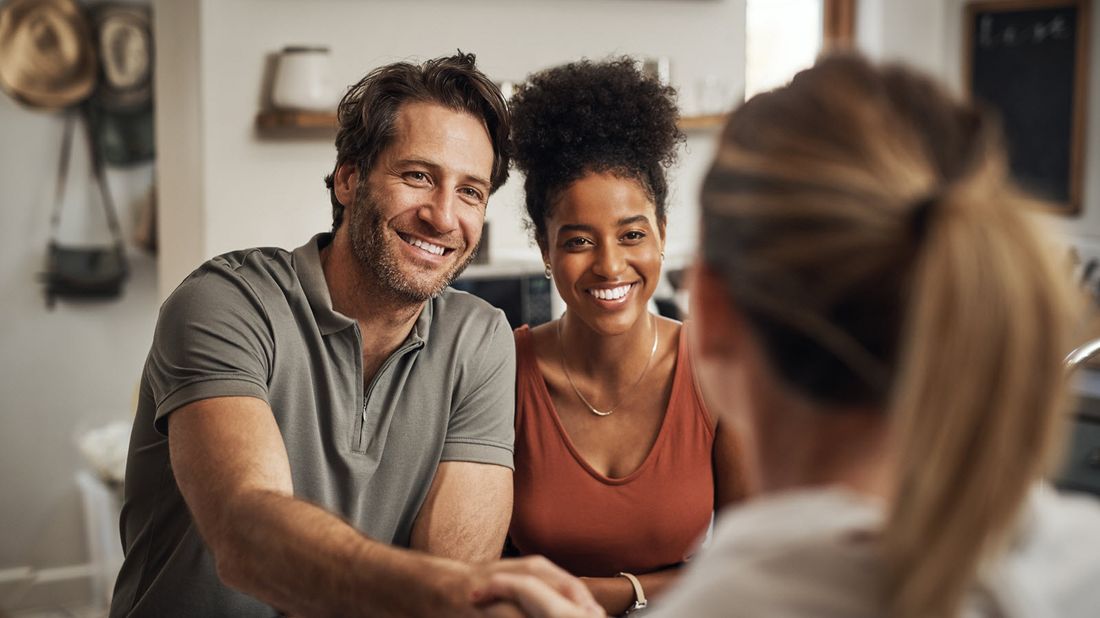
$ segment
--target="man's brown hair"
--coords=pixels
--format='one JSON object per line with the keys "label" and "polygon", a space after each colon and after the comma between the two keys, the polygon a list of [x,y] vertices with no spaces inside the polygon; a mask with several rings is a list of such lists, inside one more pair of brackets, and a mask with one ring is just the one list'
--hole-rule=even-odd
{"label": "man's brown hair", "polygon": [[510,151],[509,139],[510,119],[507,104],[496,85],[476,68],[475,55],[459,51],[456,55],[433,59],[420,64],[401,62],[376,68],[349,89],[338,106],[337,159],[332,173],[325,177],[333,209],[333,231],[342,223],[345,205],[337,199],[334,188],[334,174],[342,164],[353,162],[361,178],[365,177],[379,156],[395,139],[395,124],[400,106],[410,102],[429,102],[472,115],[485,123],[494,151],[494,160],[490,179],[492,192],[504,184],[509,174]]}

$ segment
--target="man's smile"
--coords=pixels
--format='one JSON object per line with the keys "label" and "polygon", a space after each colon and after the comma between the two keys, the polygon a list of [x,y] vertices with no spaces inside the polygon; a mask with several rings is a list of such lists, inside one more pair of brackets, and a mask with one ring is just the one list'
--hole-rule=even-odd
{"label": "man's smile", "polygon": [[450,248],[422,239],[407,234],[399,233],[397,234],[405,243],[423,250],[438,256],[442,256],[451,253],[454,249]]}

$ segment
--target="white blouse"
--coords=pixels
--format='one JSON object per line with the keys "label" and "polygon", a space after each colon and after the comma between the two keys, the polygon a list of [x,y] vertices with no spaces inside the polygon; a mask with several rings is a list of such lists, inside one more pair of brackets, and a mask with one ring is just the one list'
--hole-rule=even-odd
{"label": "white blouse", "polygon": [[[867,618],[883,616],[880,593],[883,565],[873,542],[883,519],[883,506],[863,496],[837,487],[786,492],[753,500],[722,514],[711,542],[690,565],[675,589],[655,604],[649,616],[665,618],[681,617],[792,616]],[[1009,553],[982,574],[964,604],[963,617],[1073,618],[1100,617],[1100,501],[1084,496],[1062,495],[1045,486],[1034,490]]]}

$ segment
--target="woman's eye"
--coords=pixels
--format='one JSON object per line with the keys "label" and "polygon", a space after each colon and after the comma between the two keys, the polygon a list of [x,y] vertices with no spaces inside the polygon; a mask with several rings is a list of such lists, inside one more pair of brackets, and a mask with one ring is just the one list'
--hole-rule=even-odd
{"label": "woman's eye", "polygon": [[624,234],[623,239],[630,241],[639,241],[645,238],[646,236],[645,232],[635,231],[631,231]]}
{"label": "woman's eye", "polygon": [[576,237],[565,240],[564,245],[567,248],[577,248],[582,247],[590,242],[586,238],[580,237]]}

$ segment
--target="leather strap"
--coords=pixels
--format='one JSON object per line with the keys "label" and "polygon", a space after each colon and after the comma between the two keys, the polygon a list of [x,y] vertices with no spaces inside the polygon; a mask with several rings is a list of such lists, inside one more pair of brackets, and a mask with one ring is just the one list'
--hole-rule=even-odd
{"label": "leather strap", "polygon": [[626,578],[631,584],[634,590],[635,600],[633,604],[628,608],[624,614],[629,614],[633,612],[647,607],[648,602],[645,596],[644,591],[640,582],[636,576],[632,574],[624,572],[619,572],[618,576]]}
{"label": "leather strap", "polygon": [[66,111],[65,116],[65,123],[57,177],[54,205],[51,220],[50,243],[56,246],[59,232],[72,148],[74,125],[78,122],[82,125],[85,133],[85,141],[89,151],[90,175],[100,191],[102,205],[112,237],[125,265],[125,255],[123,238],[113,200],[106,182],[103,162],[96,147],[87,117],[87,110],[82,106],[79,111]]}

